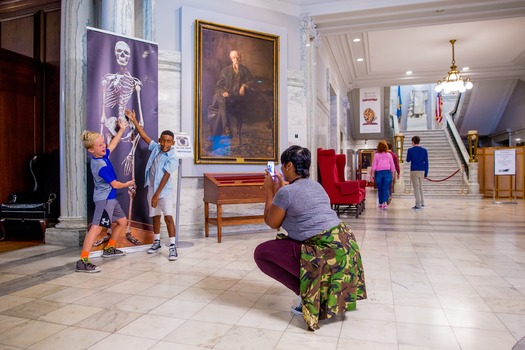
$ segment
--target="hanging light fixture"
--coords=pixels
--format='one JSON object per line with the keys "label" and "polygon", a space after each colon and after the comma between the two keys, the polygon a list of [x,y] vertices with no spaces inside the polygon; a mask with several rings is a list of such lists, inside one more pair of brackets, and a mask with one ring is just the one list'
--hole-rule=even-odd
{"label": "hanging light fixture", "polygon": [[443,90],[445,93],[449,93],[457,91],[462,92],[473,87],[473,85],[469,78],[463,79],[460,74],[455,64],[454,49],[455,39],[449,41],[452,45],[452,65],[450,66],[451,70],[448,72],[447,76],[437,82],[435,89],[436,92],[440,92]]}

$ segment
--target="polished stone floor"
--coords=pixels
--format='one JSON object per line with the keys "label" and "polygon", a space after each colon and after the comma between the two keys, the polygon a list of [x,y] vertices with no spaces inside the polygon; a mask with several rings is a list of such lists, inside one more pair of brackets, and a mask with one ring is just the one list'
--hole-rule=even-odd
{"label": "polished stone floor", "polygon": [[510,350],[525,336],[525,203],[520,199],[517,204],[493,204],[492,200],[428,199],[422,212],[410,211],[413,199],[397,198],[385,212],[374,207],[375,192],[369,192],[367,210],[360,219],[345,218],[355,233],[361,247],[369,297],[343,318],[322,322],[319,331],[307,332],[303,319],[290,315],[289,308],[297,299],[292,293],[260,272],[253,261],[252,254],[256,244],[274,237],[275,231],[223,233],[223,243],[218,244],[215,237],[204,238],[202,233],[181,232],[180,243],[195,243],[190,247],[179,247],[179,261],[167,261],[167,249],[156,255],[148,255],[142,250],[114,260],[92,259],[102,267],[101,274],[74,273],[74,265],[80,249],[46,245],[0,254],[0,349],[236,349],[386,349],[413,350],[419,349]]}

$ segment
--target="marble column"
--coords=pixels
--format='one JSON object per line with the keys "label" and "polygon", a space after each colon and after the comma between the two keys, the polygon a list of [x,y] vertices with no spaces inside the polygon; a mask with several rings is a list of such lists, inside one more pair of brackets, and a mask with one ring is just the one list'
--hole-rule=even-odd
{"label": "marble column", "polygon": [[288,145],[281,145],[281,149],[285,149],[289,146],[294,144],[301,145],[308,145],[308,134],[309,134],[305,119],[306,114],[305,75],[299,70],[288,69],[287,92],[288,90],[288,108],[287,112],[288,122]]}
{"label": "marble column", "polygon": [[320,43],[319,37],[314,24],[310,17],[303,17],[300,22],[302,29],[301,37],[302,41],[301,58],[301,68],[304,69],[306,77],[306,92],[307,110],[306,123],[308,127],[308,143],[306,147],[310,149],[312,156],[312,164],[314,169],[312,169],[311,176],[314,180],[317,180],[317,156],[316,152],[317,146],[317,132],[316,111],[317,97],[316,60],[317,48]]}
{"label": "marble column", "polygon": [[62,1],[61,10],[60,104],[60,191],[60,210],[61,214],[57,227],[46,229],[46,243],[50,244],[71,245],[77,246],[82,243],[86,230],[86,215],[87,209],[86,186],[86,152],[80,141],[80,135],[85,127],[86,108],[85,103],[86,59],[86,27],[92,23],[93,17],[92,1],[76,0]]}
{"label": "marble column", "polygon": [[149,41],[156,41],[155,24],[154,20],[155,6],[155,0],[141,0],[135,3],[135,35]]}
{"label": "marble column", "polygon": [[134,36],[135,30],[135,26],[134,21],[135,15],[134,0],[102,0],[101,29],[128,36]]}

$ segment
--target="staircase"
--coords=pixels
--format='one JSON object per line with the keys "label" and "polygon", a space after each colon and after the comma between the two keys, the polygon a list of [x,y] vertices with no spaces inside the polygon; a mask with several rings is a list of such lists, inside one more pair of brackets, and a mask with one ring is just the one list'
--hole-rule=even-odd
{"label": "staircase", "polygon": [[[427,149],[429,158],[429,167],[428,178],[434,180],[441,180],[447,178],[462,167],[455,149],[449,140],[446,130],[416,130],[412,131],[404,131],[403,159],[404,163],[401,163],[402,171],[400,182],[396,188],[395,196],[413,196],[412,186],[410,182],[410,163],[406,163],[407,150],[412,147],[412,137],[417,135],[421,138],[420,146]],[[427,180],[423,180],[423,190],[425,196],[441,197],[439,196],[447,197],[466,194],[466,187],[464,186],[462,170],[452,177],[442,182],[434,182]]]}

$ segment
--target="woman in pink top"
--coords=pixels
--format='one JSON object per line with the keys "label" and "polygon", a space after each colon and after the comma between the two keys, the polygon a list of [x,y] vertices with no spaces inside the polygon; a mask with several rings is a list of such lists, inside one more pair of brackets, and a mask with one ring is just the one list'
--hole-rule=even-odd
{"label": "woman in pink top", "polygon": [[378,192],[379,209],[386,209],[389,195],[389,191],[395,171],[396,171],[393,159],[391,155],[388,151],[388,147],[386,141],[380,141],[377,146],[377,150],[374,156],[372,166],[372,176],[375,181]]}

